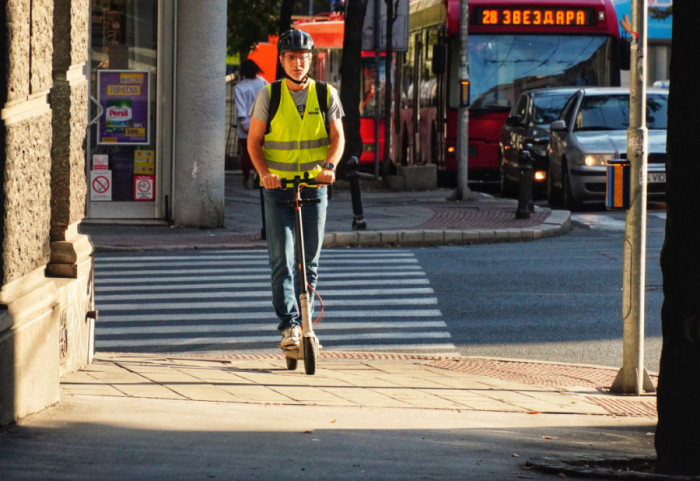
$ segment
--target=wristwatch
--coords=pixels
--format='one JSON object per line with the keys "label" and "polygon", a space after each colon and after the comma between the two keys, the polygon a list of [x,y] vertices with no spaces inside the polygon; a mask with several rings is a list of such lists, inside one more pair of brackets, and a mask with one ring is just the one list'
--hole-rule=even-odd
{"label": "wristwatch", "polygon": [[335,171],[335,165],[331,162],[329,162],[323,165],[324,170],[325,169],[329,169],[333,171]]}

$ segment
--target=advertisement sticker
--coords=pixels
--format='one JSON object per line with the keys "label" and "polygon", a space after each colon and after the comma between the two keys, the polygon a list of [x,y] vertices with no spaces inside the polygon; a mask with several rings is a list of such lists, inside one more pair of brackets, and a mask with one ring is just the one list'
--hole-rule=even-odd
{"label": "advertisement sticker", "polygon": [[101,145],[146,144],[150,143],[150,93],[149,82],[150,76],[148,71],[116,70],[99,70],[98,75],[98,100],[104,111],[99,121],[97,143]]}

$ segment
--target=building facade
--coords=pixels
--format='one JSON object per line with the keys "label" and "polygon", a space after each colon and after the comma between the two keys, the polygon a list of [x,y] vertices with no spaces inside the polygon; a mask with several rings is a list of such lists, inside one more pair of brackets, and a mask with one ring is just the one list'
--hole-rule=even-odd
{"label": "building facade", "polygon": [[0,12],[0,45],[5,61],[0,63],[0,131],[1,221],[0,292],[0,426],[59,402],[60,376],[89,364],[93,360],[95,319],[93,247],[88,237],[80,233],[79,225],[85,221],[165,222],[210,228],[224,225],[224,148],[226,0],[6,0]]}

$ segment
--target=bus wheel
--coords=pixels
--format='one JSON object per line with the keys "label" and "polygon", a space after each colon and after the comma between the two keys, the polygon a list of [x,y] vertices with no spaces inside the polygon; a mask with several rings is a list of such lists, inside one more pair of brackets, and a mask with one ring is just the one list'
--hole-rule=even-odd
{"label": "bus wheel", "polygon": [[438,138],[437,127],[436,123],[433,123],[431,131],[431,143],[430,141],[431,149],[431,158],[424,163],[431,163],[435,164],[440,165],[440,143],[438,142]]}

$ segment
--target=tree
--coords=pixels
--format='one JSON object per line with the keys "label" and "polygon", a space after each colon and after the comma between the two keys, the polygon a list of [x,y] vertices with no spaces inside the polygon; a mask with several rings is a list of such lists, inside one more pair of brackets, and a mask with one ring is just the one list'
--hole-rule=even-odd
{"label": "tree", "polygon": [[266,41],[269,34],[277,31],[280,8],[280,0],[228,0],[227,25],[227,44],[228,52],[232,54],[240,54],[241,58],[246,57],[249,52],[257,43]]}
{"label": "tree", "polygon": [[655,442],[657,457],[657,472],[667,474],[700,475],[700,457],[696,454],[700,443],[700,328],[700,255],[698,251],[700,240],[698,181],[700,177],[700,164],[688,142],[700,133],[700,98],[697,94],[697,73],[700,69],[700,58],[695,51],[694,33],[700,14],[700,3],[695,0],[675,0],[674,11],[670,73],[671,87],[669,98],[668,128],[667,191],[667,215],[665,241],[661,253],[664,298],[661,315],[663,339],[657,398],[658,420]]}
{"label": "tree", "polygon": [[342,87],[340,94],[341,100],[345,113],[343,123],[346,139],[346,146],[340,172],[341,176],[346,170],[347,159],[352,156],[360,157],[362,150],[362,139],[360,133],[360,114],[359,110],[361,85],[361,76],[357,73],[361,72],[362,31],[367,5],[367,0],[347,0],[345,4],[345,24],[343,46],[343,52],[340,69]]}

